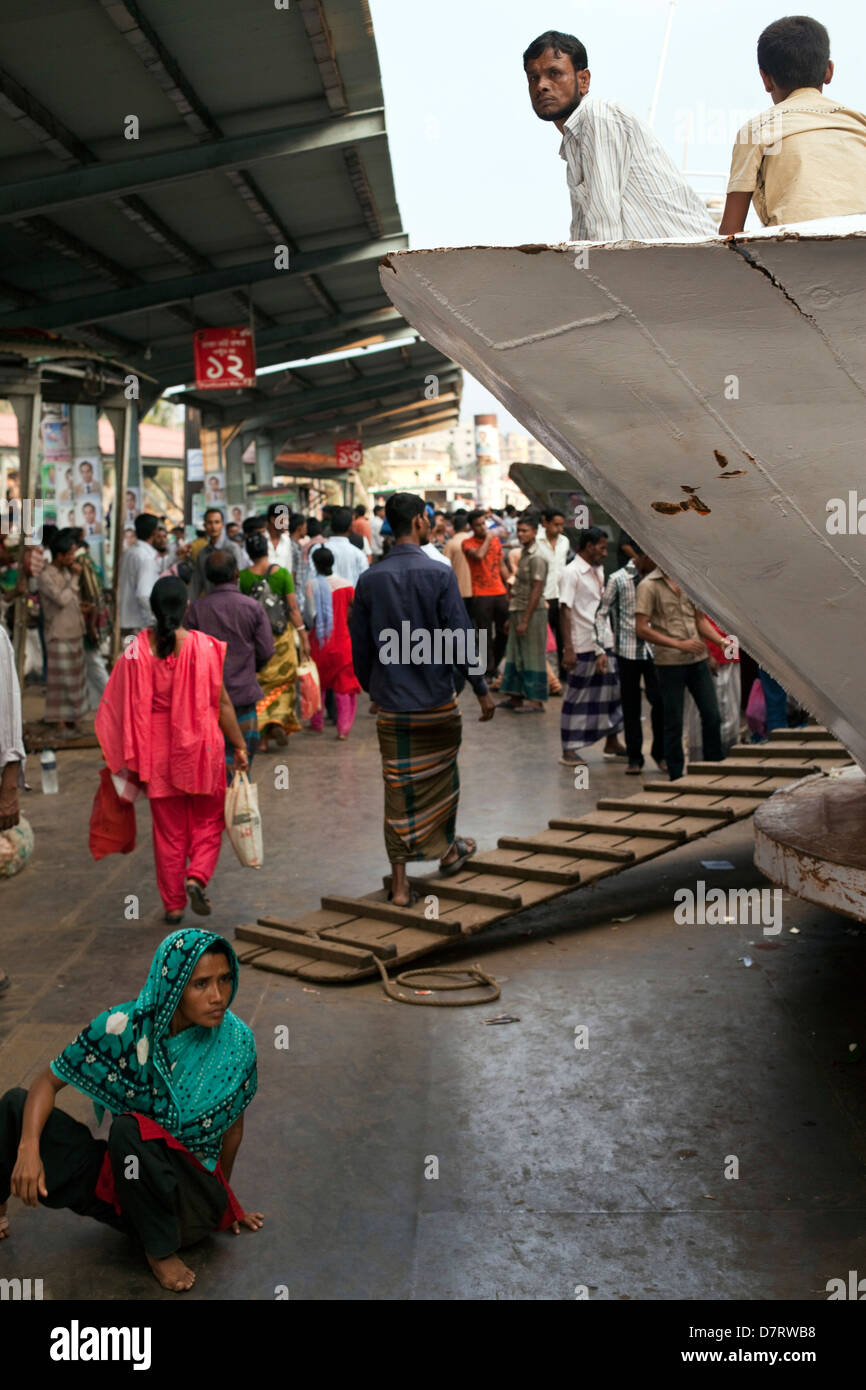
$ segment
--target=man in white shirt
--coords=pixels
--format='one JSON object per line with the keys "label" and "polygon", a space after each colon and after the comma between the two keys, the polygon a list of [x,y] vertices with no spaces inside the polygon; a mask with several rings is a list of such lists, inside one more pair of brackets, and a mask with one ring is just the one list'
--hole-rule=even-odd
{"label": "man in white shirt", "polygon": [[10,829],[19,823],[18,789],[24,784],[26,756],[23,738],[21,698],[13,648],[4,624],[0,623],[0,832]]}
{"label": "man in white shirt", "polygon": [[268,556],[270,563],[285,568],[291,575],[293,572],[293,555],[290,526],[291,516],[290,509],[286,503],[271,503],[267,511]]}
{"label": "man in white shirt", "polygon": [[619,679],[613,648],[613,634],[608,620],[603,630],[604,646],[598,644],[595,632],[595,615],[604,591],[603,561],[606,557],[608,540],[604,531],[594,525],[581,533],[577,557],[561,572],[558,591],[563,647],[563,664],[568,676],[561,714],[562,764],[573,767],[585,767],[586,763],[578,751],[605,736],[603,755],[606,761],[626,756],[626,750],[616,737],[623,724]]}
{"label": "man in white shirt", "polygon": [[[363,550],[352,544],[348,537],[352,519],[352,512],[347,508],[336,508],[332,514],[331,523],[332,535],[323,542],[334,556],[333,574],[356,586],[361,574],[368,570],[369,562]],[[310,555],[317,547],[313,546]]]}
{"label": "man in white shirt", "polygon": [[370,520],[371,535],[370,540],[372,556],[374,560],[380,558],[383,553],[383,548],[381,535],[384,518],[384,506],[378,505],[373,508]]}
{"label": "man in white shirt", "polygon": [[[547,603],[548,623],[556,641],[558,674],[563,675],[562,659],[563,655],[562,633],[559,615],[559,579],[565,568],[570,548],[568,538],[563,534],[565,522],[564,514],[556,508],[550,507],[541,512],[543,525],[537,532],[536,547],[548,564],[547,577],[543,597]],[[551,693],[560,693],[554,688]]]}
{"label": "man in white shirt", "polygon": [[154,618],[150,605],[150,594],[160,574],[159,556],[156,546],[160,521],[154,514],[142,513],[135,518],[136,541],[122,555],[118,588],[118,618],[123,638],[135,635],[143,628],[153,625]]}
{"label": "man in white shirt", "polygon": [[572,35],[547,30],[528,47],[523,56],[531,103],[538,118],[553,123],[563,136],[559,155],[567,162],[567,177],[572,207],[571,240],[605,242],[626,240],[703,239],[718,235],[705,206],[650,129],[627,108],[614,101],[588,97],[591,76],[585,46]]}

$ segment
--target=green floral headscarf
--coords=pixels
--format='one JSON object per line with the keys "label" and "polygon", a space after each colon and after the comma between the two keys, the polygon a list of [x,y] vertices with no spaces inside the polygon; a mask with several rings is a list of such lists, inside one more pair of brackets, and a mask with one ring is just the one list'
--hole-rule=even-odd
{"label": "green floral headscarf", "polygon": [[248,1026],[228,1010],[216,1029],[193,1025],[171,1037],[168,1028],[201,954],[217,942],[226,951],[232,973],[232,1001],[237,991],[239,975],[237,958],[230,945],[214,933],[180,928],[162,941],[155,954],[144,988],[137,999],[108,1009],[93,1020],[51,1064],[53,1073],[93,1099],[98,1122],[107,1109],[114,1114],[133,1112],[149,1116],[212,1169],[218,1160],[223,1136],[253,1098],[257,1088],[256,1053],[253,1035]]}

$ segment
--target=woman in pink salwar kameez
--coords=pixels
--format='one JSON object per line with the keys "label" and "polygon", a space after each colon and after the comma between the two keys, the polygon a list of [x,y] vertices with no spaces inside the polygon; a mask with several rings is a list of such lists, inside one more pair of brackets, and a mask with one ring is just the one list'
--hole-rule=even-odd
{"label": "woman in pink salwar kameez", "polygon": [[179,578],[163,577],[153,588],[150,602],[156,621],[155,628],[142,630],[116,662],[96,716],[95,730],[110,772],[128,771],[143,784],[150,801],[157,883],[164,904],[166,922],[176,924],[181,921],[188,896],[193,912],[207,916],[212,910],[204,891],[217,865],[224,822],[225,786],[224,735],[234,747],[234,769],[245,770],[248,764],[246,746],[221,678],[226,645],[206,634],[182,627],[188,604],[187,588]]}

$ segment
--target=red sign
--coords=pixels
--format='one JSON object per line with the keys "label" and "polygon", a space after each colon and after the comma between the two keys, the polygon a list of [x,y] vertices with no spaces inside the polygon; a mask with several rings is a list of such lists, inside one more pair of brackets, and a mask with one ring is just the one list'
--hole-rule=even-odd
{"label": "red sign", "polygon": [[248,327],[203,328],[194,333],[195,388],[199,390],[251,388],[255,386],[255,348],[252,330]]}
{"label": "red sign", "polygon": [[363,450],[361,440],[356,439],[336,440],[335,447],[336,467],[359,468],[363,461]]}

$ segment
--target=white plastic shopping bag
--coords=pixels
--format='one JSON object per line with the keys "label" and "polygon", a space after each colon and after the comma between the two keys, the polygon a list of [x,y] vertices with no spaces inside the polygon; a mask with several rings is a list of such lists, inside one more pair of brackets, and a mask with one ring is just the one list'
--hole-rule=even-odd
{"label": "white plastic shopping bag", "polygon": [[259,868],[263,865],[263,848],[261,816],[259,811],[257,788],[249,779],[245,772],[235,772],[231,783],[226,792],[225,807],[225,819],[228,836],[240,862],[244,867]]}

